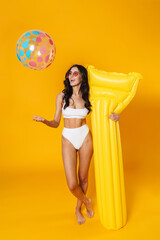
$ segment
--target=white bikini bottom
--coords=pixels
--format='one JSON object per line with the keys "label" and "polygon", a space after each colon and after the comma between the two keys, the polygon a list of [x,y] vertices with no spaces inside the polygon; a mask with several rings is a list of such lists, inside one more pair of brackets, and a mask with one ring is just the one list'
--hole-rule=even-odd
{"label": "white bikini bottom", "polygon": [[82,146],[83,142],[89,131],[89,128],[87,124],[85,124],[80,127],[76,128],[68,128],[64,127],[62,133],[62,135],[72,143],[72,144],[77,150]]}

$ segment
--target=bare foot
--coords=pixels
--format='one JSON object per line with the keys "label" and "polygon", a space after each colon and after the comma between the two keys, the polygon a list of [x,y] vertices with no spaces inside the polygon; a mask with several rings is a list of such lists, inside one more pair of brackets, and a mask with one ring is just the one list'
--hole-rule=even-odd
{"label": "bare foot", "polygon": [[83,224],[85,221],[85,219],[81,212],[81,210],[79,210],[76,208],[75,212],[77,216],[77,220],[78,224]]}
{"label": "bare foot", "polygon": [[91,207],[91,200],[92,199],[88,198],[88,203],[86,205],[87,211],[86,215],[91,218],[93,217],[94,213]]}

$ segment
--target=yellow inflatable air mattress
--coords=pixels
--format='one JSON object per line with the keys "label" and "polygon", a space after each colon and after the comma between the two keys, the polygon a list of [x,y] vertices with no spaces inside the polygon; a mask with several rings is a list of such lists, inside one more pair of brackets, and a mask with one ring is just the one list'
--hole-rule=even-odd
{"label": "yellow inflatable air mattress", "polygon": [[109,115],[113,112],[119,114],[130,102],[134,96],[140,79],[142,79],[141,73],[131,72],[127,74],[112,72],[108,72],[96,69],[93,65],[86,65],[90,89],[90,101],[92,105],[91,120],[94,152],[93,159],[94,157],[95,179],[98,210],[101,223],[105,228],[115,230],[119,229],[125,225],[127,220],[124,177],[123,168],[123,164],[120,133],[119,122],[109,119]]}

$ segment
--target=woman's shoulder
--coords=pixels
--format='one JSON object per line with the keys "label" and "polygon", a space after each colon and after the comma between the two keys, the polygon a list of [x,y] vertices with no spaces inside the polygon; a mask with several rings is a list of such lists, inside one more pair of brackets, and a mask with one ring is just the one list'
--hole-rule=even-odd
{"label": "woman's shoulder", "polygon": [[61,92],[56,95],[59,97],[63,97],[65,95],[63,94],[65,93]]}

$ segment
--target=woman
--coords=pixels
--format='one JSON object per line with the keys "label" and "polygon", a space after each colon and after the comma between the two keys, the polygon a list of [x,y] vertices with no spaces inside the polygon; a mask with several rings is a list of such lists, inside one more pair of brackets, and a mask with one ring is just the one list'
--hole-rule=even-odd
{"label": "woman", "polygon": [[[33,116],[37,118],[32,120],[42,122],[51,127],[57,128],[59,126],[62,112],[64,119],[64,127],[62,133],[62,155],[66,178],[68,187],[74,196],[77,197],[77,205],[75,211],[77,218],[77,223],[82,224],[86,221],[81,211],[81,207],[84,202],[87,212],[87,216],[91,218],[94,214],[91,205],[91,199],[86,197],[86,193],[88,186],[88,174],[91,158],[92,158],[93,150],[92,134],[87,125],[85,117],[89,114],[91,105],[89,99],[89,89],[87,72],[86,68],[81,65],[74,64],[67,72],[64,81],[65,89],[57,95],[56,100],[56,110],[54,118],[51,122],[41,117],[35,115]],[[121,115],[114,113],[108,117],[115,121],[119,120],[120,116]],[[78,181],[77,179],[77,150],[79,153],[79,158]]]}

